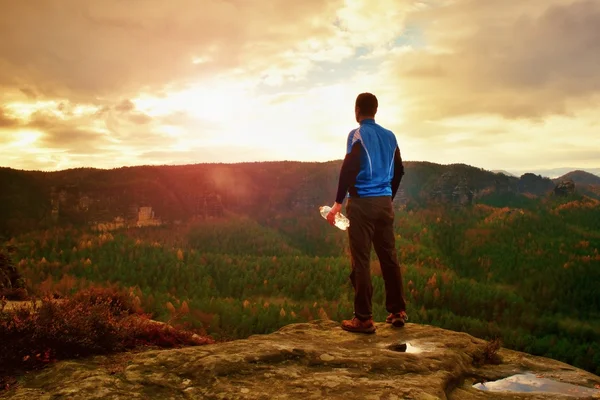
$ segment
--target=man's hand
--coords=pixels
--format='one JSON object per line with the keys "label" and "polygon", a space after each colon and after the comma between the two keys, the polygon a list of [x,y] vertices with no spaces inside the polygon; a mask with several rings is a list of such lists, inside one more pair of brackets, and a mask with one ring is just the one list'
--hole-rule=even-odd
{"label": "man's hand", "polygon": [[341,211],[342,205],[342,204],[335,202],[331,209],[326,218],[328,222],[332,225],[335,225],[335,218],[337,214]]}

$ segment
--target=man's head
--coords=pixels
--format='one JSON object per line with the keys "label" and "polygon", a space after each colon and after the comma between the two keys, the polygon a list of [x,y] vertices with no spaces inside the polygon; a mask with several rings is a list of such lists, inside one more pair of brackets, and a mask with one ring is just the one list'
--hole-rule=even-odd
{"label": "man's head", "polygon": [[374,118],[377,111],[378,105],[378,101],[375,95],[368,93],[362,93],[357,96],[355,104],[355,114],[357,122],[359,122],[364,119],[370,119]]}

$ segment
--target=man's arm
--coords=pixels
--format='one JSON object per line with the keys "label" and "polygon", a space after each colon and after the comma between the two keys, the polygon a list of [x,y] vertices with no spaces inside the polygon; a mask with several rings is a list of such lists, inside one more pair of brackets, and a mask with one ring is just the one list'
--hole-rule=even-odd
{"label": "man's arm", "polygon": [[400,152],[399,147],[396,147],[394,158],[394,174],[391,182],[392,194],[392,201],[396,194],[403,176],[404,174],[404,168]]}
{"label": "man's arm", "polygon": [[346,155],[341,168],[336,198],[335,203],[342,204],[349,188],[355,184],[357,176],[360,171],[360,162],[361,146],[360,142],[356,142],[352,147],[351,152]]}
{"label": "man's arm", "polygon": [[335,217],[341,210],[344,199],[349,189],[356,181],[357,176],[360,171],[360,162],[361,146],[360,142],[356,142],[352,147],[350,153],[347,154],[344,160],[341,168],[338,186],[338,190],[336,196],[336,200],[327,217],[328,222],[333,226],[335,222]]}

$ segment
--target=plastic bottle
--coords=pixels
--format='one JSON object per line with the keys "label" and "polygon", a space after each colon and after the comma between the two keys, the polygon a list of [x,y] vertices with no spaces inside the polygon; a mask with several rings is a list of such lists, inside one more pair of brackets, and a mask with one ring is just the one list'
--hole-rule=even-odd
{"label": "plastic bottle", "polygon": [[[344,216],[341,212],[336,213],[335,222],[335,226],[340,229],[342,230],[346,230],[349,226],[350,224],[348,218]],[[321,216],[326,219],[332,207],[328,206],[321,206],[319,208]]]}

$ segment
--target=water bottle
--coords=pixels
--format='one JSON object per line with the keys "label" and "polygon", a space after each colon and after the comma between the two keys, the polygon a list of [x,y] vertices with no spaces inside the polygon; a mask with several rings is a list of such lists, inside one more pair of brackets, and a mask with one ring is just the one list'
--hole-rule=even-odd
{"label": "water bottle", "polygon": [[[346,230],[349,226],[349,220],[340,212],[338,212],[335,217],[335,226],[340,229],[342,230]],[[331,208],[332,207],[326,206],[321,206],[319,208],[321,216],[326,219],[329,212],[330,212]]]}

